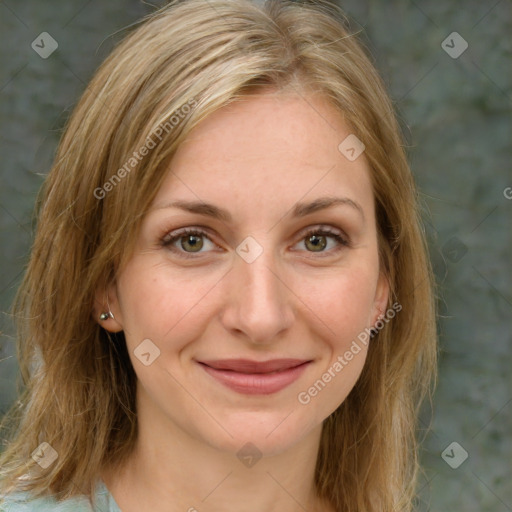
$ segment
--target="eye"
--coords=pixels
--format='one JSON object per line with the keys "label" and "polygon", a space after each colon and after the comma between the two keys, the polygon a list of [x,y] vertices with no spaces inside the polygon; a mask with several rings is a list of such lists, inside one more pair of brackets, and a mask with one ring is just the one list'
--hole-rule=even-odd
{"label": "eye", "polygon": [[[318,253],[329,253],[336,252],[349,245],[349,241],[344,237],[340,231],[332,229],[328,227],[317,227],[307,231],[299,244],[302,242],[309,252]],[[334,243],[334,248],[323,250],[329,245],[328,242],[330,238]]]}
{"label": "eye", "polygon": [[[162,246],[166,247],[186,258],[191,258],[195,256],[189,256],[186,254],[200,253],[205,245],[203,238],[207,240],[213,245],[213,243],[209,238],[206,232],[202,230],[189,228],[185,228],[183,229],[169,234],[164,237],[161,242]],[[176,247],[177,244],[180,248]]]}
{"label": "eye", "polygon": [[[168,248],[182,257],[187,258],[195,258],[194,254],[200,254],[204,248],[208,249],[208,244],[205,245],[205,239],[210,245],[212,249],[216,246],[209,237],[207,232],[201,229],[195,228],[185,228],[168,234],[162,238],[161,245]],[[302,243],[308,252],[327,254],[327,255],[340,250],[350,245],[348,240],[343,236],[342,232],[326,227],[318,227],[310,229],[304,233],[302,239],[297,245]],[[329,238],[331,241],[331,248],[326,249],[329,245]]]}

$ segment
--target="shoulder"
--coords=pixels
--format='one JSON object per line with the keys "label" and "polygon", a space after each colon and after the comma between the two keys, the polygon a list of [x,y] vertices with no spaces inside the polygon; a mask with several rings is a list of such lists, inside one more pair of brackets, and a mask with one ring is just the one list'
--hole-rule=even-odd
{"label": "shoulder", "polygon": [[[8,495],[0,495],[0,512],[92,512],[93,509],[89,500],[84,496],[76,497],[61,501],[57,501],[54,497],[35,498],[28,493],[19,492]],[[96,508],[105,512],[120,512],[120,510],[102,482],[98,486],[96,494]]]}
{"label": "shoulder", "polygon": [[53,498],[33,498],[30,494],[24,493],[17,493],[0,498],[0,512],[69,512],[73,511],[82,512],[93,510],[85,499],[70,499],[58,502]]}
{"label": "shoulder", "polygon": [[59,502],[52,498],[32,498],[30,494],[20,493],[9,495],[0,498],[0,512],[70,512],[73,510],[82,511],[89,510],[86,508],[77,508],[77,500],[67,500]]}

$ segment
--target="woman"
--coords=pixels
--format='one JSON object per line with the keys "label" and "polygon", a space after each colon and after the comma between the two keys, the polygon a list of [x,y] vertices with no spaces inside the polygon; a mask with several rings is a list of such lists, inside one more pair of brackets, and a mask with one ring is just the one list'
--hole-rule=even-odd
{"label": "woman", "polygon": [[269,1],[262,8],[246,0],[184,0],[161,8],[123,41],[99,69],[71,117],[41,195],[38,227],[28,270],[16,301],[21,363],[28,389],[11,417],[12,437],[2,459],[3,510],[217,511],[411,511],[418,467],[414,425],[418,407],[433,380],[436,354],[432,279],[414,186],[390,100],[370,60],[347,29],[340,9],[326,2]]}

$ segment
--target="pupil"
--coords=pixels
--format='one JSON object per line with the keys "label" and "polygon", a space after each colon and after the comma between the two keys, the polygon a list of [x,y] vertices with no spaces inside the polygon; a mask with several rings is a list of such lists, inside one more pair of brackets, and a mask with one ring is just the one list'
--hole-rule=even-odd
{"label": "pupil", "polygon": [[326,243],[324,235],[320,237],[320,236],[313,235],[309,237],[309,242],[312,243],[315,248],[320,248],[320,250],[326,247]]}
{"label": "pupil", "polygon": [[200,241],[200,237],[196,235],[188,235],[188,236],[186,240],[186,244],[189,244],[192,249],[197,250],[201,249],[202,245]]}

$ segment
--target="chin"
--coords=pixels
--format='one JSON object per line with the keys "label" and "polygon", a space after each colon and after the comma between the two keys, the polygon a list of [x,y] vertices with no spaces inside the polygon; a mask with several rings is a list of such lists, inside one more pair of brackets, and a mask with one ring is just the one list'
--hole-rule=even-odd
{"label": "chin", "polygon": [[229,420],[223,421],[222,424],[229,434],[225,430],[218,428],[218,435],[212,438],[212,430],[205,434],[205,441],[216,449],[235,454],[253,450],[265,456],[272,456],[281,454],[294,446],[317,428],[321,430],[322,422],[312,422],[311,419],[300,421],[297,411],[292,411],[267,414],[258,411],[233,414]]}

